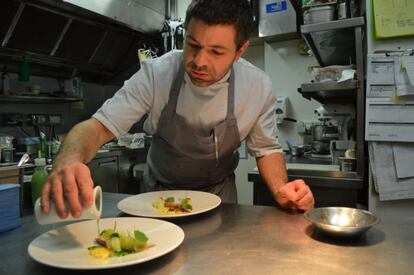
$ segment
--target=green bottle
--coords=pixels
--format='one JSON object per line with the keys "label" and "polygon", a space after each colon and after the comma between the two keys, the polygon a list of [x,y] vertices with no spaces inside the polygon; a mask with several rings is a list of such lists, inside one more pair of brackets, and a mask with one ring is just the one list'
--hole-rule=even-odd
{"label": "green bottle", "polygon": [[27,53],[25,52],[23,55],[23,63],[20,69],[19,76],[18,75],[18,80],[22,82],[26,82],[29,81],[30,77],[30,70],[28,61],[29,57]]}
{"label": "green bottle", "polygon": [[31,182],[32,194],[32,204],[34,205],[37,199],[40,197],[48,174],[45,168],[46,166],[46,159],[44,158],[37,158],[34,160],[35,164],[35,171],[33,175],[32,176]]}

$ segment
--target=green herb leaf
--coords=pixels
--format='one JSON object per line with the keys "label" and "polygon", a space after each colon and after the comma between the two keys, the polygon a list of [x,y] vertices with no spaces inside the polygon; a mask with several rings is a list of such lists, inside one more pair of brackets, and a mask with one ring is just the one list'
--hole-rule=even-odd
{"label": "green herb leaf", "polygon": [[134,233],[135,239],[140,242],[144,243],[148,241],[148,237],[142,232],[138,230],[135,230]]}
{"label": "green herb leaf", "polygon": [[165,199],[165,202],[174,202],[175,201],[174,197],[169,197]]}

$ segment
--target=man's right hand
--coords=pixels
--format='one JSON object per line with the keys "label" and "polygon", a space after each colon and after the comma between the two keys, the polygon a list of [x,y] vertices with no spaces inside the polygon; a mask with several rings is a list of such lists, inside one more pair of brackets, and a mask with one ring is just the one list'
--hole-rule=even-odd
{"label": "man's right hand", "polygon": [[58,166],[53,168],[46,181],[41,196],[41,208],[44,213],[49,213],[51,208],[51,201],[55,204],[57,212],[60,218],[64,219],[68,216],[69,211],[74,218],[80,217],[82,213],[82,207],[90,207],[93,203],[93,183],[89,168],[84,164],[80,162],[74,162]]}

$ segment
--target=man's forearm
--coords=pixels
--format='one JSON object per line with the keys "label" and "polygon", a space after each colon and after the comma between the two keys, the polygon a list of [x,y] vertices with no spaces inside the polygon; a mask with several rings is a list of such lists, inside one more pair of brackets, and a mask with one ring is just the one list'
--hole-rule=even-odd
{"label": "man's forearm", "polygon": [[258,169],[263,179],[272,193],[275,198],[279,190],[282,186],[288,182],[288,179],[286,170],[284,157],[282,153],[274,153],[267,156],[256,158]]}
{"label": "man's forearm", "polygon": [[65,137],[62,145],[57,156],[54,161],[54,166],[57,167],[65,165],[66,163],[77,162],[87,163],[93,158],[101,145],[113,138],[113,135],[99,122],[95,119],[89,119],[78,124],[73,128],[71,130]]}

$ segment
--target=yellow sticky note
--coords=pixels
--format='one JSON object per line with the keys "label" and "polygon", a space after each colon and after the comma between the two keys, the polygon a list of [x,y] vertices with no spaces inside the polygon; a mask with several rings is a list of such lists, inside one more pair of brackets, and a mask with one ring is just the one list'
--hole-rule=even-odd
{"label": "yellow sticky note", "polygon": [[397,91],[395,87],[394,88],[392,94],[390,98],[390,101],[393,103],[401,105],[405,105],[406,104],[406,100],[404,96],[399,96],[397,95]]}
{"label": "yellow sticky note", "polygon": [[372,4],[373,16],[375,27],[375,37],[380,39],[383,38],[387,38],[405,36],[410,36],[414,35],[414,1],[410,0],[372,0]]}

